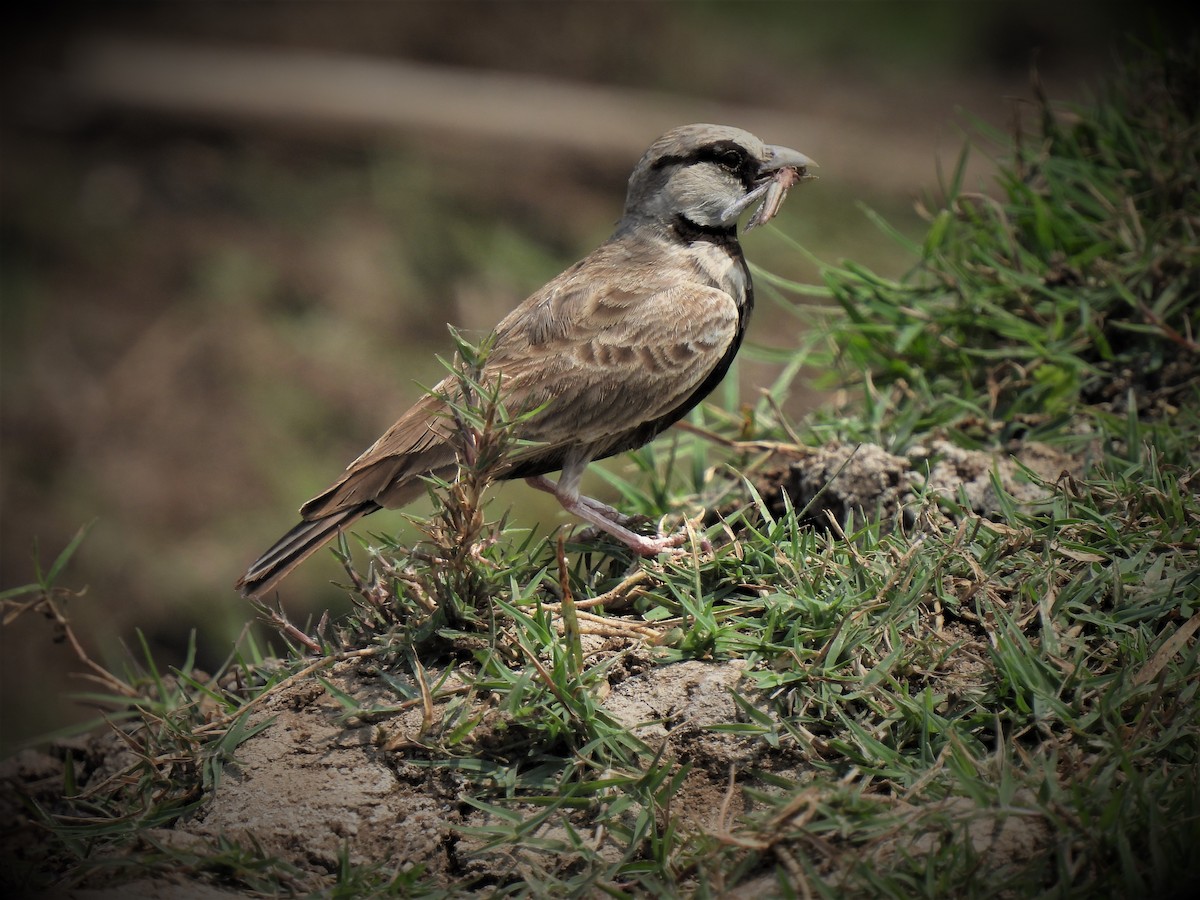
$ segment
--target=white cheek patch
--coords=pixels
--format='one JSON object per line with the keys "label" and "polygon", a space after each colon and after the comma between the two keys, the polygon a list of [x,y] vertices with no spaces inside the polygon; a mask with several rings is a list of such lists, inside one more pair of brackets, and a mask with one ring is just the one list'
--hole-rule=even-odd
{"label": "white cheek patch", "polygon": [[731,204],[740,202],[742,188],[740,184],[715,166],[706,163],[683,168],[674,176],[668,186],[674,208],[691,221],[704,226],[727,225],[730,220],[727,211]]}

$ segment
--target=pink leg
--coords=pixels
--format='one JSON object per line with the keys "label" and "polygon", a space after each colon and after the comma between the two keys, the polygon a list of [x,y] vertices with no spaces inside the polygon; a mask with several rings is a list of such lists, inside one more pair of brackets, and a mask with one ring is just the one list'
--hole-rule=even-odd
{"label": "pink leg", "polygon": [[567,511],[616,538],[640,555],[648,557],[655,556],[667,550],[679,547],[687,538],[684,532],[668,536],[648,537],[636,533],[623,526],[628,519],[610,506],[580,494],[574,485],[562,485],[568,478],[562,477],[557,485],[543,475],[525,479],[529,486],[553,494]]}
{"label": "pink leg", "polygon": [[[577,500],[612,521],[623,525],[627,523],[630,517],[624,515],[612,507],[594,499],[580,494],[576,490],[575,495]],[[527,484],[537,489],[553,495],[562,502],[559,487],[555,482],[543,475],[525,479]],[[565,489],[562,493],[567,493]]]}

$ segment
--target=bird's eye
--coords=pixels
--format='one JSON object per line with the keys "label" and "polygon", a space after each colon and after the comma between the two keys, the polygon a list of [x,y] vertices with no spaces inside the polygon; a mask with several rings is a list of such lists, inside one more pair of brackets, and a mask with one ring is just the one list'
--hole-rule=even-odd
{"label": "bird's eye", "polygon": [[702,149],[696,156],[696,160],[713,163],[733,174],[738,175],[747,162],[747,154],[743,148],[729,142],[720,142]]}
{"label": "bird's eye", "polygon": [[718,157],[719,164],[731,171],[737,171],[741,166],[744,160],[743,154],[736,150],[730,149],[721,153]]}

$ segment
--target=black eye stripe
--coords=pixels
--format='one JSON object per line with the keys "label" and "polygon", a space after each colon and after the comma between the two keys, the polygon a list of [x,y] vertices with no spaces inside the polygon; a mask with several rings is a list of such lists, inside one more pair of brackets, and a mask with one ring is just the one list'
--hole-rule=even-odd
{"label": "black eye stripe", "polygon": [[749,160],[749,154],[739,145],[730,141],[721,141],[701,148],[695,153],[696,161],[714,162],[735,171],[739,171]]}
{"label": "black eye stripe", "polygon": [[687,165],[707,162],[719,165],[739,179],[747,190],[751,189],[755,181],[759,166],[753,156],[743,147],[734,141],[722,140],[702,146],[688,154],[666,155],[657,159],[651,166],[652,170],[659,170],[671,165]]}
{"label": "black eye stripe", "polygon": [[700,162],[713,162],[740,173],[744,168],[755,168],[751,156],[743,147],[735,142],[726,140],[714,142],[698,148],[689,154],[665,155],[654,161],[651,168],[658,169],[677,164],[685,165]]}

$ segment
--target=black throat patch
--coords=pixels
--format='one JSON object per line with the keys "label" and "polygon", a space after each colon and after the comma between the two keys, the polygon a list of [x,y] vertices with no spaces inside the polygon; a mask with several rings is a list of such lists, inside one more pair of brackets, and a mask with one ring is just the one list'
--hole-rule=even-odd
{"label": "black throat patch", "polygon": [[673,232],[685,243],[706,242],[729,249],[733,255],[741,257],[741,250],[736,231],[736,223],[725,226],[713,226],[701,225],[687,218],[682,214],[677,214],[671,225]]}

